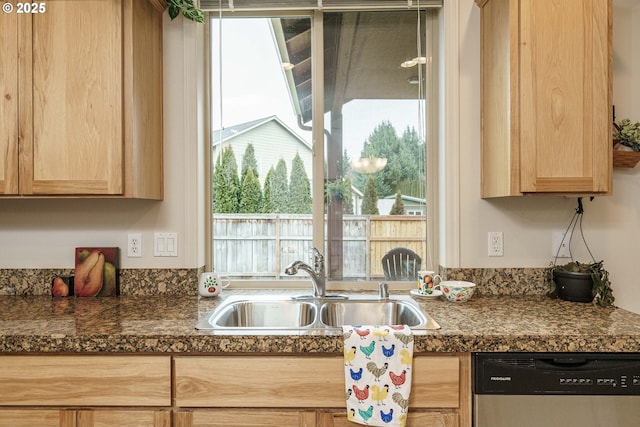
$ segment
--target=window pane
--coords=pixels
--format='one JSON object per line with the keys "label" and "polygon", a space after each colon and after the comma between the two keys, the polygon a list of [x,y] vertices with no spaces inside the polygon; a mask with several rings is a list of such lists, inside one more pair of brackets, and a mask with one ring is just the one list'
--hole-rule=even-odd
{"label": "window pane", "polygon": [[[311,246],[311,131],[298,125],[298,111],[310,107],[311,92],[310,41],[311,22],[309,17],[284,17],[280,18],[234,18],[212,21],[212,116],[213,206],[213,258],[216,271],[228,273],[232,278],[281,278],[285,265],[306,255]],[[290,86],[296,87],[302,96],[294,100],[290,95]]]}
{"label": "window pane", "polygon": [[[324,78],[327,187],[326,196],[328,276],[332,280],[383,279],[382,256],[394,247],[405,247],[414,251],[422,260],[426,260],[425,104],[423,90],[426,61],[416,59],[424,56],[424,28],[418,25],[418,13],[414,11],[359,12],[326,13],[324,30],[325,74]],[[424,26],[424,12],[420,17],[420,24]],[[417,33],[421,34],[421,44],[417,42]]]}
{"label": "window pane", "polygon": [[[213,248],[214,268],[234,278],[291,279],[283,274],[286,266],[296,260],[307,261],[313,238],[311,203],[312,185],[319,186],[325,195],[325,218],[315,218],[324,224],[325,247],[320,249],[325,255],[328,278],[335,280],[367,280],[384,278],[381,257],[393,247],[407,247],[426,261],[425,108],[424,82],[429,61],[424,60],[424,12],[403,10],[378,12],[332,12],[323,14],[323,68],[315,68],[311,56],[312,29],[318,31],[308,16],[212,18],[212,73]],[[324,85],[324,132],[325,172],[324,182],[312,182],[312,76]],[[368,185],[374,189],[378,200],[372,200]]]}

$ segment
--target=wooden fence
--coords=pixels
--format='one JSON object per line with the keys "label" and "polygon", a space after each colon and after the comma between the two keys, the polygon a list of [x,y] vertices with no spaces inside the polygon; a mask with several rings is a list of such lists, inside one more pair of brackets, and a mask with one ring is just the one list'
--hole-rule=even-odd
{"label": "wooden fence", "polygon": [[[213,251],[215,271],[227,274],[232,277],[245,279],[256,278],[278,279],[284,276],[284,268],[293,261],[298,260],[308,261],[312,242],[312,215],[240,214],[215,214],[213,220]],[[386,252],[394,247],[401,246],[412,249],[426,261],[426,221],[424,216],[369,216],[345,215],[343,222],[343,275],[346,280],[378,279],[383,277],[381,259]]]}

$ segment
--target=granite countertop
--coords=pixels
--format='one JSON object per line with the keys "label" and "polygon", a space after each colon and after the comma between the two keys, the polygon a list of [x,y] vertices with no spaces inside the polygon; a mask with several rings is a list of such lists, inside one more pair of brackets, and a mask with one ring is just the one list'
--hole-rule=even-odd
{"label": "granite countertop", "polygon": [[[342,333],[258,336],[254,335],[220,335],[194,329],[198,319],[213,309],[223,298],[202,299],[194,296],[131,296],[115,298],[53,298],[42,296],[1,296],[0,301],[0,353],[136,352],[140,353],[342,353]],[[532,351],[567,351],[640,352],[640,315],[619,309],[549,299],[543,296],[477,296],[464,303],[451,303],[445,300],[420,300],[420,306],[441,325],[441,329],[417,334],[415,338],[415,352]],[[225,297],[248,292],[226,290]]]}

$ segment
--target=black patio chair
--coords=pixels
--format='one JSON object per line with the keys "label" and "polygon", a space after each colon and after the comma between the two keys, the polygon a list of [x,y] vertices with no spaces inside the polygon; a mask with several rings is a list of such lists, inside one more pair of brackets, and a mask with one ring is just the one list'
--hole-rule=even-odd
{"label": "black patio chair", "polygon": [[396,247],[385,254],[382,259],[382,264],[386,281],[387,280],[403,280],[408,281],[413,280],[417,280],[418,276],[418,272],[421,268],[421,257],[411,250],[403,247]]}

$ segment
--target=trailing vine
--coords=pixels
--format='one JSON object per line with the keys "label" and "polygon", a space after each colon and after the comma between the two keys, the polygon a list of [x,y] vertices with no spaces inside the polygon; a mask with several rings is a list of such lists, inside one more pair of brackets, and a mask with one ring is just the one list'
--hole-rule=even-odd
{"label": "trailing vine", "polygon": [[590,273],[593,283],[592,294],[594,298],[594,303],[601,306],[613,306],[615,300],[609,278],[609,273],[603,268],[603,261],[588,263],[582,263],[574,261],[561,266],[553,265],[546,270],[545,275],[545,279],[549,287],[547,295],[552,298],[558,298],[558,289],[553,277],[553,271],[581,272]]}
{"label": "trailing vine", "polygon": [[193,0],[166,0],[168,5],[168,11],[169,17],[173,20],[181,14],[186,18],[193,21],[200,23],[204,23],[204,13],[194,5]]}

